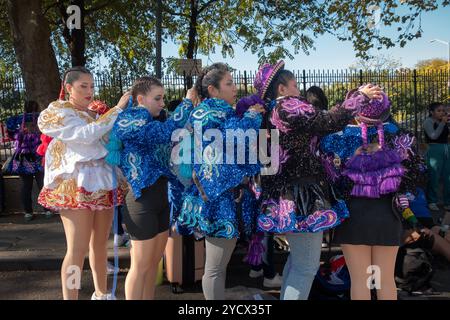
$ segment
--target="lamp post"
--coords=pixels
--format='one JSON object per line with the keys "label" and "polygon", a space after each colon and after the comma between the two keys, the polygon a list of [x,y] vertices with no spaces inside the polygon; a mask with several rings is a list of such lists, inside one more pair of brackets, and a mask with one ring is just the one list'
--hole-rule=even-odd
{"label": "lamp post", "polygon": [[430,41],[430,43],[437,42],[438,42],[447,46],[448,48],[447,66],[448,85],[449,95],[448,100],[450,96],[450,42],[445,41],[437,39],[434,39]]}

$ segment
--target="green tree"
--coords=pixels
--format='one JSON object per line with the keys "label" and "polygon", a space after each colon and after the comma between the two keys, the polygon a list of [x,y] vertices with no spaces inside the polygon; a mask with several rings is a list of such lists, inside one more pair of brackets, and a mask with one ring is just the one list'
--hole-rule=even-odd
{"label": "green tree", "polygon": [[[149,69],[149,63],[152,59],[154,48],[154,17],[151,7],[151,2],[142,0],[133,1],[132,5],[128,0],[73,0],[69,1],[57,0],[45,0],[46,15],[51,22],[53,42],[57,50],[60,60],[66,62],[71,61],[71,65],[86,65],[91,68],[98,67],[100,59],[106,60],[113,70],[141,71]],[[70,5],[77,5],[81,10],[81,30],[68,30],[67,21],[69,16],[66,11]]]}
{"label": "green tree", "polygon": [[[291,58],[300,51],[308,53],[314,48],[314,39],[326,33],[337,35],[338,39],[352,41],[358,57],[367,58],[374,54],[373,49],[388,48],[396,45],[403,46],[409,41],[422,35],[420,20],[422,12],[432,11],[449,4],[450,0],[433,1],[423,0],[382,1],[378,0],[357,1],[351,0],[310,1],[272,0],[163,0],[162,4],[163,12],[163,40],[176,40],[180,43],[178,56],[185,58],[195,58],[197,53],[208,54],[219,48],[224,56],[233,56],[235,46],[239,45],[257,55],[260,62],[268,60],[273,61],[280,58]],[[50,37],[60,68],[72,64],[86,64],[90,67],[98,66],[98,60],[105,59],[114,70],[129,71],[136,73],[150,70],[153,63],[156,1],[137,0],[132,2],[121,0],[37,0],[32,6],[35,12],[43,13],[43,21],[49,21]],[[0,41],[4,48],[0,52],[0,58],[9,57],[4,61],[18,61],[23,73],[32,71],[31,66],[27,67],[21,62],[14,41],[18,29],[10,27],[10,35],[0,30]],[[69,31],[66,26],[67,14],[65,10],[69,4],[76,4],[82,7],[82,31]],[[39,55],[33,58],[44,64],[53,65],[54,57]],[[17,0],[0,0],[0,12],[5,12],[6,3],[20,4],[25,3]],[[28,47],[37,47],[36,39],[42,43],[48,43],[44,38],[29,38]],[[394,31],[388,36],[379,31],[385,27]],[[382,12],[378,20],[373,12]],[[289,50],[287,44],[292,45],[293,50]],[[15,49],[13,59],[11,47]],[[9,17],[15,13],[9,10]],[[36,30],[43,30],[41,25]]]}
{"label": "green tree", "polygon": [[[221,48],[223,56],[234,55],[234,46],[239,45],[257,55],[260,61],[273,61],[280,58],[291,58],[300,51],[308,53],[314,48],[314,39],[323,34],[328,33],[335,35],[338,39],[352,41],[358,57],[366,59],[374,54],[373,49],[389,48],[398,45],[402,47],[409,41],[422,35],[420,18],[423,12],[432,11],[449,4],[448,0],[441,1],[423,0],[386,1],[374,0],[361,1],[345,0],[311,1],[271,0],[193,0],[163,1],[164,17],[164,25],[171,39],[179,41],[179,56],[193,59],[197,53],[207,54],[214,51],[216,47]],[[391,36],[382,33],[382,29],[390,29]],[[286,44],[292,45],[293,51],[288,50]]]}

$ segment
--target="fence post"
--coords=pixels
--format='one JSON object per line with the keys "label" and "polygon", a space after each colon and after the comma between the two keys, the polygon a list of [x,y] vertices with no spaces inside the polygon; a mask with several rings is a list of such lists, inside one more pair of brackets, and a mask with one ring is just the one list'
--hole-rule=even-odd
{"label": "fence post", "polygon": [[414,104],[414,134],[416,138],[416,139],[419,143],[418,128],[418,119],[417,92],[417,72],[415,68],[413,71],[413,84]]}
{"label": "fence post", "polygon": [[244,71],[244,86],[245,90],[244,88],[245,96],[249,95],[248,94],[247,83],[247,73],[245,69]]}
{"label": "fence post", "polygon": [[187,82],[186,71],[183,71],[183,77],[184,93],[184,97],[187,93]]}
{"label": "fence post", "polygon": [[307,70],[303,69],[302,76],[303,80],[302,78],[303,88],[303,96],[306,96],[306,71]]}
{"label": "fence post", "polygon": [[359,74],[360,86],[364,85],[363,84],[363,70],[361,69],[359,70]]}

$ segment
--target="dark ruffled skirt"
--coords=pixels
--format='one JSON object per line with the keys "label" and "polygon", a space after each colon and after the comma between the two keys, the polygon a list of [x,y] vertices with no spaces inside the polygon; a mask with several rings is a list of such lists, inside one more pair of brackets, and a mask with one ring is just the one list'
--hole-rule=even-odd
{"label": "dark ruffled skirt", "polygon": [[262,202],[262,209],[257,220],[257,229],[264,232],[282,233],[293,232],[293,233],[310,232],[317,232],[327,230],[336,227],[350,215],[344,201],[337,198],[331,188],[328,185],[326,193],[318,183],[300,183],[289,187],[278,199],[269,199]]}

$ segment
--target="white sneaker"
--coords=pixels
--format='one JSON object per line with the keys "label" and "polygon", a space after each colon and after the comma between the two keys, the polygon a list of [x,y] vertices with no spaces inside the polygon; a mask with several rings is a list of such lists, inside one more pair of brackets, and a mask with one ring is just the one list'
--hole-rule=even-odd
{"label": "white sneaker", "polygon": [[438,211],[440,210],[436,203],[429,203],[428,206],[429,209],[433,211]]}
{"label": "white sneaker", "polygon": [[101,296],[100,297],[95,294],[95,291],[92,295],[91,300],[117,300],[116,297],[111,294],[112,293],[105,294]]}
{"label": "white sneaker", "polygon": [[250,269],[249,277],[252,278],[257,278],[263,276],[264,272],[263,269],[262,269],[258,271],[256,271],[252,269],[251,271]]}
{"label": "white sneaker", "polygon": [[26,222],[28,222],[32,220],[33,220],[34,216],[32,213],[25,213],[24,218]]}
{"label": "white sneaker", "polygon": [[124,247],[128,246],[129,239],[129,235],[126,233],[125,233],[122,235],[115,234],[114,237],[114,245],[118,247]]}
{"label": "white sneaker", "polygon": [[45,210],[44,216],[45,214],[45,218],[49,219],[53,217],[55,214],[52,212],[47,210],[46,212]]}
{"label": "white sneaker", "polygon": [[108,260],[107,265],[107,274],[109,275],[113,275],[116,270],[118,274],[120,272],[120,268],[115,268],[115,267],[112,263],[111,264]]}
{"label": "white sneaker", "polygon": [[277,273],[272,279],[266,278],[264,278],[263,285],[264,287],[273,288],[278,288],[282,286],[282,276],[281,276]]}

